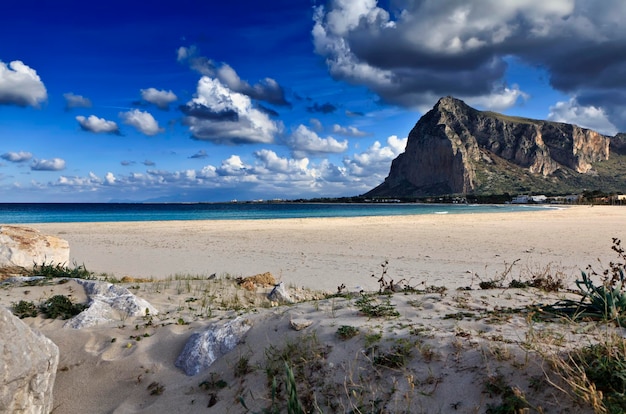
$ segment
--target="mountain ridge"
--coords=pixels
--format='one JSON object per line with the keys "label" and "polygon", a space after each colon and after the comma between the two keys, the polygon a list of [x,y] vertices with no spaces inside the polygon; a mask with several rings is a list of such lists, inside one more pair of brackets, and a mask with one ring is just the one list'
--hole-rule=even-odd
{"label": "mountain ridge", "polygon": [[366,193],[363,197],[417,197],[467,194],[482,195],[529,192],[566,193],[583,191],[589,189],[616,192],[626,189],[626,134],[621,133],[611,137],[572,124],[511,116],[489,111],[480,111],[449,95],[440,99],[434,107],[420,118],[409,134],[405,151],[393,160],[389,174],[383,183]]}

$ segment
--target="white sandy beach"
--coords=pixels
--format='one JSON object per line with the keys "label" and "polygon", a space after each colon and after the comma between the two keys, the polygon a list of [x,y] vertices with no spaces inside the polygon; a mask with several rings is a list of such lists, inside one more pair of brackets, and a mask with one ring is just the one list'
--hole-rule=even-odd
{"label": "white sandy beach", "polygon": [[490,278],[504,270],[505,264],[520,259],[513,271],[545,266],[550,263],[574,274],[600,259],[606,263],[614,257],[611,247],[613,236],[626,240],[626,209],[617,207],[581,206],[561,209],[520,213],[441,215],[425,215],[389,217],[302,219],[233,221],[179,221],[155,222],[32,224],[34,228],[70,241],[71,259],[97,273],[105,272],[120,278],[124,276],[163,278],[175,275],[203,275],[228,273],[234,276],[247,276],[268,271],[288,284],[323,290],[334,290],[343,282],[350,290],[359,287],[369,290],[377,288],[376,280],[369,276],[380,273],[380,264],[388,260],[389,275],[396,280],[410,279],[412,284],[424,282],[429,285],[443,285],[453,288],[470,285],[472,273],[482,278]]}
{"label": "white sandy beach", "polygon": [[[503,272],[506,264],[519,259],[508,278],[525,278],[547,266],[562,273],[571,284],[586,266],[616,259],[611,247],[613,236],[626,241],[626,208],[595,206],[521,213],[290,220],[39,224],[30,226],[69,241],[73,260],[95,272],[105,272],[116,277],[155,278],[156,282],[123,284],[160,310],[153,320],[121,317],[112,323],[79,330],[62,328],[64,321],[40,317],[23,319],[28,325],[43,332],[59,346],[61,355],[54,391],[54,414],[87,413],[230,413],[261,412],[272,405],[266,374],[269,357],[288,349],[304,351],[306,364],[293,366],[298,378],[306,377],[319,388],[300,389],[299,396],[323,412],[384,413],[483,413],[501,403],[503,397],[492,390],[499,380],[526,397],[532,412],[561,413],[593,413],[571,395],[549,384],[558,380],[544,357],[605,337],[607,328],[594,322],[572,324],[535,322],[526,311],[510,311],[524,306],[551,303],[572,295],[566,292],[548,293],[534,289],[479,289],[478,281],[492,279]],[[396,294],[389,299],[399,317],[369,317],[359,310],[355,298],[329,298],[272,308],[265,298],[269,288],[259,288],[257,293],[236,289],[237,304],[247,305],[235,310],[222,310],[224,302],[232,299],[233,291],[224,287],[226,276],[248,276],[268,271],[289,285],[335,292],[342,282],[350,290],[377,290],[383,261],[388,260],[388,279],[407,279],[414,287],[446,286],[445,292]],[[214,323],[223,323],[240,314],[253,325],[243,343],[202,373],[189,377],[173,364],[190,335]],[[70,295],[76,301],[86,300],[75,282],[42,286],[5,286],[0,289],[0,305],[9,307],[21,299],[39,301],[54,294]],[[400,366],[387,366],[377,357],[406,344],[412,357]],[[357,328],[358,336],[343,340],[336,334],[343,325]],[[300,332],[290,328],[290,320],[307,320],[313,324]],[[150,393],[153,382],[163,387],[160,393]],[[250,371],[241,376],[241,361],[245,360]],[[202,298],[210,300],[206,308],[199,305]],[[252,409],[246,411],[240,398]],[[216,280],[205,279],[216,272]]]}

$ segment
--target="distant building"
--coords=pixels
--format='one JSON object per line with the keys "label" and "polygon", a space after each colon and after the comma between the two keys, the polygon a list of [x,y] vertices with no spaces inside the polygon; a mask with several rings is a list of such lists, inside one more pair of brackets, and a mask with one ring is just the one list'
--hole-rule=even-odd
{"label": "distant building", "polygon": [[537,203],[544,203],[547,201],[547,197],[544,195],[538,195],[536,196],[531,196],[531,198],[532,202]]}
{"label": "distant building", "polygon": [[572,195],[568,195],[564,196],[565,202],[570,204],[577,203],[581,200],[581,195],[573,194]]}
{"label": "distant building", "polygon": [[533,196],[527,195],[518,195],[512,199],[511,203],[516,204],[537,203],[542,204],[540,203],[544,203],[547,201],[547,197],[544,195],[537,195]]}
{"label": "distant building", "polygon": [[530,200],[530,196],[526,195],[518,195],[512,199],[511,202],[511,203],[516,204],[524,204],[529,202]]}

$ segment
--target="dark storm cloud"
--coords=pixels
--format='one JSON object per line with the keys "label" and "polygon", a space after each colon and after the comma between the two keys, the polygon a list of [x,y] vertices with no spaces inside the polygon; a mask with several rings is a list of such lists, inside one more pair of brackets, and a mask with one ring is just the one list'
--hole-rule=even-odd
{"label": "dark storm cloud", "polygon": [[316,52],[324,57],[332,77],[354,84],[365,85],[385,101],[408,107],[423,105],[445,95],[482,98],[486,107],[508,93],[515,100],[523,93],[524,84],[520,85],[521,91],[506,87],[507,59],[516,58],[523,64],[547,70],[550,83],[555,89],[578,96],[579,100],[605,109],[613,121],[625,126],[624,118],[616,118],[625,108],[607,109],[608,105],[619,101],[626,84],[626,31],[622,30],[622,22],[626,20],[626,4],[621,0],[594,1],[590,0],[573,0],[494,2],[489,0],[432,2],[401,0],[392,2],[393,8],[383,8],[382,2],[356,0],[330,2],[326,8],[316,8],[313,36]]}
{"label": "dark storm cloud", "polygon": [[229,65],[225,63],[217,65],[211,60],[205,57],[198,55],[198,49],[194,46],[189,47],[181,47],[178,51],[178,61],[187,63],[194,70],[205,76],[218,79],[222,83],[235,92],[246,95],[252,99],[266,102],[274,105],[291,107],[291,103],[287,101],[284,88],[278,82],[271,78],[265,78],[253,85],[246,81],[241,79],[235,70]]}
{"label": "dark storm cloud", "polygon": [[278,112],[272,109],[267,107],[260,104],[259,104],[255,106],[258,110],[264,113],[269,116],[274,117],[279,117],[280,115]]}
{"label": "dark storm cloud", "polygon": [[206,151],[204,150],[199,150],[198,152],[188,157],[191,159],[203,159],[208,158],[208,155]]}
{"label": "dark storm cloud", "polygon": [[307,111],[313,113],[321,113],[326,114],[333,113],[337,108],[336,106],[329,103],[320,104],[316,103],[315,103],[311,106],[307,107]]}
{"label": "dark storm cloud", "polygon": [[179,106],[179,108],[186,116],[195,118],[200,120],[223,121],[237,122],[239,119],[238,113],[234,110],[227,110],[215,111],[208,107],[200,104],[192,103],[187,103],[189,104]]}
{"label": "dark storm cloud", "polygon": [[286,100],[284,90],[277,82],[270,78],[265,79],[255,85],[251,85],[246,82],[241,80],[237,77],[236,81],[226,83],[232,90],[246,95],[253,99],[267,102],[275,105],[291,107],[291,103]]}

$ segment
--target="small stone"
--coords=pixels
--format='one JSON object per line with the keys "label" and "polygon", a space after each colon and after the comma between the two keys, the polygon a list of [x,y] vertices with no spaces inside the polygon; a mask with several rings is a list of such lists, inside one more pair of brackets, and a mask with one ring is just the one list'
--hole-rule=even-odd
{"label": "small stone", "polygon": [[314,321],[303,319],[292,319],[290,322],[291,327],[296,331],[300,331],[312,325]]}
{"label": "small stone", "polygon": [[275,285],[272,291],[268,294],[268,298],[271,302],[288,303],[294,303],[294,301],[291,297],[286,288],[284,282],[280,282],[279,284]]}
{"label": "small stone", "polygon": [[252,291],[256,290],[258,286],[259,287],[264,287],[275,286],[277,282],[273,275],[269,272],[265,272],[256,275],[238,279],[238,284],[242,286],[242,288]]}

